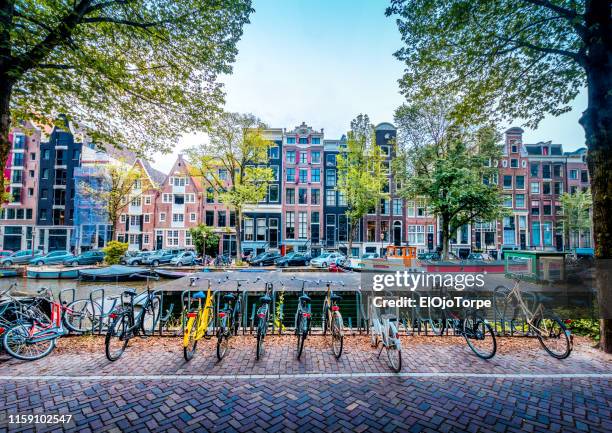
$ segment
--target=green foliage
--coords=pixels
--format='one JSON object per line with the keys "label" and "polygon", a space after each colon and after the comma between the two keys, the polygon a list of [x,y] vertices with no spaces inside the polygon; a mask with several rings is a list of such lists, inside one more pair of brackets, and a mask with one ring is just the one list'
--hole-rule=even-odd
{"label": "green foliage", "polygon": [[283,319],[283,313],[284,297],[285,293],[284,290],[278,293],[278,300],[276,305],[274,317],[273,319],[275,328],[280,330],[280,332],[284,331],[286,326],[282,323]]}
{"label": "green foliage", "polygon": [[355,230],[358,226],[360,219],[372,209],[378,207],[381,199],[388,195],[383,192],[384,188],[387,184],[387,175],[384,170],[383,163],[383,157],[380,147],[376,144],[375,130],[367,115],[361,114],[351,121],[351,129],[348,133],[346,149],[337,156],[338,177],[337,188],[339,192],[345,196],[347,204],[346,214],[350,222],[349,251],[352,245]]}
{"label": "green foliage", "polygon": [[396,16],[404,46],[394,54],[406,65],[405,73],[400,83],[401,89],[409,101],[425,96],[462,95],[453,114],[467,123],[484,118],[499,117],[528,119],[528,124],[533,127],[547,114],[558,115],[571,109],[569,104],[585,84],[585,75],[578,58],[583,55],[584,42],[582,38],[584,1],[548,0],[392,0],[386,14]]}
{"label": "green foliage", "polygon": [[195,247],[197,253],[202,256],[206,254],[206,249],[209,248],[209,249],[217,247],[219,243],[220,238],[218,234],[214,233],[213,228],[209,227],[204,224],[200,224],[196,227],[190,228],[189,231],[191,235],[193,244]]}
{"label": "green foliage", "polygon": [[121,257],[127,252],[128,248],[128,244],[126,243],[115,241],[111,241],[102,249],[105,254],[105,263],[112,265],[120,263]]}
{"label": "green foliage", "polygon": [[592,206],[592,199],[590,191],[578,191],[573,194],[565,193],[561,196],[562,214],[566,238],[566,245],[569,245],[568,241],[570,237],[569,234],[576,234],[583,230],[589,230],[591,227],[591,221],[590,210]]}
{"label": "green foliage", "polygon": [[[273,143],[265,138],[264,133],[265,125],[258,118],[251,114],[229,113],[222,113],[214,122],[208,132],[211,141],[189,150],[189,156],[194,168],[194,174],[203,178],[208,188],[211,188],[224,204],[236,211],[237,249],[239,253],[236,261],[240,262],[240,229],[242,221],[242,213],[245,206],[249,204],[256,204],[266,196],[269,184],[274,178],[272,168],[259,166],[268,163],[268,152]],[[225,178],[221,177],[219,170],[225,172]]]}
{"label": "green foliage", "polygon": [[497,142],[499,137],[495,130],[488,126],[473,129],[469,129],[452,122],[449,112],[452,108],[447,99],[441,100],[434,99],[421,103],[401,106],[396,112],[396,121],[400,127],[400,135],[398,139],[398,156],[394,162],[393,167],[396,179],[402,182],[401,196],[410,199],[425,198],[432,214],[440,217],[443,253],[446,259],[450,237],[463,225],[480,221],[486,222],[500,218],[504,213],[501,195],[498,186],[490,182],[496,170],[490,163],[501,155]]}
{"label": "green foliage", "polygon": [[[48,0],[18,0],[0,3],[0,108],[10,104],[10,117],[15,121],[31,119],[46,123],[54,122],[56,113],[63,113],[98,143],[129,147],[142,155],[158,151],[168,151],[183,133],[207,127],[211,118],[218,113],[224,99],[222,85],[216,81],[219,74],[229,74],[237,52],[236,45],[252,11],[250,0],[218,0],[213,2],[197,0],[168,1],[164,0],[81,0],[72,2]],[[0,165],[4,166],[8,149],[8,123],[1,122]],[[2,111],[1,116],[8,119],[9,113]]]}

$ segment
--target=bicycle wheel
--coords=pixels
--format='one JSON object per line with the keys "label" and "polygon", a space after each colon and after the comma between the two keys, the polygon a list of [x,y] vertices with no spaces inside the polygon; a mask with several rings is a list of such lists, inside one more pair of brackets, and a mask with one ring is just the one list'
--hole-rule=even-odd
{"label": "bicycle wheel", "polygon": [[534,326],[534,330],[541,344],[548,354],[558,359],[565,359],[570,355],[572,348],[569,333],[561,320],[557,318],[548,316],[538,320]]}
{"label": "bicycle wheel", "polygon": [[221,361],[226,354],[229,348],[229,336],[225,329],[226,328],[222,328],[218,331],[217,340],[216,353],[219,361]]}
{"label": "bicycle wheel", "polygon": [[35,338],[37,332],[41,332],[35,324],[22,324],[21,323],[13,326],[4,332],[3,339],[3,344],[6,351],[13,357],[20,360],[30,361],[40,359],[48,355],[54,349],[56,338],[33,342],[29,335],[33,334]]}
{"label": "bicycle wheel", "polygon": [[105,339],[105,351],[107,359],[111,361],[115,361],[121,357],[128,343],[131,336],[130,323],[130,318],[128,312],[119,313],[107,331]]}
{"label": "bicycle wheel", "polygon": [[94,306],[90,300],[83,299],[81,300],[77,300],[68,305],[66,311],[64,318],[64,322],[67,328],[72,331],[78,333],[82,333],[93,332],[93,331],[99,323],[99,321],[95,319]]}
{"label": "bicycle wheel", "polygon": [[196,317],[190,317],[187,324],[185,328],[185,333],[183,341],[184,355],[184,359],[189,362],[193,357],[195,353],[197,345],[197,340],[196,338],[198,330],[199,320],[200,316]]}
{"label": "bicycle wheel", "polygon": [[469,347],[476,355],[482,359],[490,359],[495,355],[497,347],[495,334],[491,326],[479,317],[468,317],[463,322],[463,328],[462,333]]}
{"label": "bicycle wheel", "polygon": [[336,314],[333,320],[331,325],[332,343],[332,347],[334,355],[338,360],[341,357],[343,348],[342,320],[340,314]]}
{"label": "bicycle wheel", "polygon": [[144,310],[140,313],[141,315],[141,329],[144,335],[149,336],[153,335],[159,323],[160,313],[161,299],[157,296],[153,296],[147,303]]}
{"label": "bicycle wheel", "polygon": [[260,319],[260,321],[258,325],[257,336],[256,359],[256,360],[260,360],[263,356],[265,351],[264,340],[265,335],[264,328],[264,319]]}
{"label": "bicycle wheel", "polygon": [[297,359],[299,360],[303,352],[304,344],[308,332],[306,320],[302,316],[298,316],[298,323],[296,327],[297,333]]}
{"label": "bicycle wheel", "polygon": [[399,333],[395,327],[392,323],[390,323],[389,330],[388,344],[386,346],[389,365],[392,371],[397,372],[401,371],[402,365],[402,359],[401,342],[399,339]]}

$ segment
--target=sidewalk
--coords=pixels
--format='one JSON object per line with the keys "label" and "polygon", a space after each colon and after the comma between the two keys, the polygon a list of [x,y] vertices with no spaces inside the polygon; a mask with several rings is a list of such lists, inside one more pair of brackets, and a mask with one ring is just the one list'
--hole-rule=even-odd
{"label": "sidewalk", "polygon": [[[497,355],[491,361],[483,361],[474,356],[461,338],[404,337],[404,375],[391,375],[383,355],[379,361],[366,336],[347,337],[342,358],[336,361],[324,336],[307,340],[302,362],[295,359],[294,337],[270,337],[264,360],[255,362],[255,338],[237,337],[225,359],[217,364],[213,340],[202,342],[194,359],[187,364],[183,359],[180,338],[136,339],[119,361],[111,363],[105,359],[102,338],[64,338],[56,352],[46,359],[30,363],[0,360],[0,430],[25,431],[33,425],[7,425],[8,414],[74,414],[67,430],[118,431],[338,431],[612,431],[612,358],[591,348],[585,340],[577,339],[574,351],[568,359],[559,361],[547,356],[535,339],[501,339]],[[57,425],[38,426],[41,431],[62,428]]]}

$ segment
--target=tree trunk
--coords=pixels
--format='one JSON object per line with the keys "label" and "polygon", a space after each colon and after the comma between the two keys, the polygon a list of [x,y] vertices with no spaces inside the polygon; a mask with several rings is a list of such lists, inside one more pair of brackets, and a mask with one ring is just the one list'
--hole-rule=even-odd
{"label": "tree trunk", "polygon": [[349,236],[348,245],[347,257],[351,258],[353,241],[355,230],[357,225],[355,222],[351,221],[350,226]]}
{"label": "tree trunk", "polygon": [[11,143],[9,141],[9,134],[11,125],[10,106],[10,101],[12,90],[12,85],[4,77],[0,77],[0,167],[1,171],[0,176],[0,199],[4,199],[4,193],[8,185],[5,183],[4,172],[9,156],[11,147]]}
{"label": "tree trunk", "polygon": [[612,353],[612,286],[608,285],[609,262],[612,257],[612,36],[609,32],[610,21],[609,4],[606,8],[606,2],[588,2],[585,15],[587,27],[595,33],[591,38],[587,57],[584,63],[587,78],[588,98],[588,105],[580,120],[585,132],[588,151],[587,161],[589,169],[593,204],[593,228],[597,269],[596,280],[600,313],[601,349],[608,353]]}
{"label": "tree trunk", "polygon": [[449,254],[449,242],[450,238],[449,233],[449,220],[441,215],[440,219],[442,239],[441,238],[442,245],[442,249],[441,260],[448,260]]}
{"label": "tree trunk", "polygon": [[[242,264],[241,240],[241,235],[242,213],[240,209],[236,209],[236,251],[237,249],[236,258],[236,264],[238,265]],[[230,257],[231,255],[231,241],[230,243]]]}

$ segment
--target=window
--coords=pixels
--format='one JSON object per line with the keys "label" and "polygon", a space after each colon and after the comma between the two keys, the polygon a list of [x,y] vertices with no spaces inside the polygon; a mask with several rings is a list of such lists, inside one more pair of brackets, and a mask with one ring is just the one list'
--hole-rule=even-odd
{"label": "window", "polygon": [[150,205],[152,203],[152,199],[151,196],[145,196],[144,199],[144,204],[146,205]]}
{"label": "window", "polygon": [[525,187],[525,176],[521,175],[517,175],[515,178],[516,188],[519,189],[524,189]]}
{"label": "window", "polygon": [[286,157],[287,163],[294,164],[295,164],[296,160],[296,152],[293,150],[288,150],[286,154]]}
{"label": "window", "polygon": [[287,144],[294,144],[296,143],[295,139],[296,141],[295,137],[287,137],[286,142],[287,140]]}
{"label": "window", "polygon": [[550,195],[551,193],[551,186],[550,182],[543,182],[542,185],[542,193],[545,195]]}
{"label": "window", "polygon": [[184,186],[189,184],[189,179],[186,177],[171,177],[170,180],[170,184],[173,186],[180,187],[184,187]]}
{"label": "window", "polygon": [[540,208],[539,201],[532,201],[531,208],[531,214],[535,216],[541,215],[540,214]]}
{"label": "window", "polygon": [[149,234],[144,234],[143,237],[143,244],[148,244],[150,243],[150,239]]}
{"label": "window", "polygon": [[273,165],[269,167],[272,169],[273,180],[275,181],[278,181],[279,179],[279,169],[277,165]]}
{"label": "window", "polygon": [[574,180],[578,178],[578,170],[573,169],[569,171],[569,178]]}
{"label": "window", "polygon": [[120,221],[121,223],[125,223],[126,221],[126,214],[121,214],[120,217]]}
{"label": "window", "polygon": [[302,183],[306,183],[308,178],[308,170],[306,169],[300,169],[299,172],[299,182]]}
{"label": "window", "polygon": [[530,192],[533,194],[539,194],[540,192],[540,186],[538,182],[531,182],[531,187]]}
{"label": "window", "polygon": [[236,225],[236,215],[235,211],[230,211],[230,216],[229,223],[230,227],[235,227]]}
{"label": "window", "polygon": [[376,225],[377,227],[376,221],[368,221],[367,224],[367,229],[366,231],[367,237],[366,236],[367,242],[375,242],[376,240]]}
{"label": "window", "polygon": [[214,203],[214,192],[213,188],[209,188],[207,189],[206,198],[206,203]]}
{"label": "window", "polygon": [[311,169],[311,182],[316,183],[320,183],[320,168],[315,168]]}
{"label": "window", "polygon": [[[311,163],[314,164],[320,164],[321,160],[321,152],[319,151],[312,151],[311,154]],[[315,138],[314,140],[313,138],[313,144],[317,144],[319,143],[314,143]],[[319,140],[318,138],[315,140]]]}
{"label": "window", "polygon": [[329,206],[336,206],[336,191],[334,190],[326,190],[326,205]]}
{"label": "window", "polygon": [[552,178],[551,177],[551,168],[550,164],[543,164],[542,167],[542,174],[543,178],[548,179]]}
{"label": "window", "polygon": [[504,175],[503,180],[503,188],[506,189],[512,189],[512,175]]}
{"label": "window", "polygon": [[300,188],[298,192],[298,204],[307,204],[307,189],[303,188]]}
{"label": "window", "polygon": [[518,168],[518,159],[512,158],[514,159],[511,159],[510,163],[510,167],[513,168]]}
{"label": "window", "polygon": [[34,178],[35,176],[35,171],[33,170],[29,170],[29,176],[30,178]]}
{"label": "window", "polygon": [[305,151],[301,152],[300,153],[300,159],[299,163],[302,164],[307,164],[307,152],[303,152]]}
{"label": "window", "polygon": [[556,163],[553,167],[553,177],[561,177],[561,165],[557,164]]}
{"label": "window", "polygon": [[312,140],[312,144],[320,144],[320,138],[318,137],[313,137]]}
{"label": "window", "polygon": [[195,222],[196,220],[196,213],[190,213],[190,222]]}
{"label": "window", "polygon": [[544,202],[543,207],[543,215],[549,216],[552,215],[552,207],[550,202]]}
{"label": "window", "polygon": [[17,153],[13,154],[13,166],[23,166],[24,162],[23,153]]}
{"label": "window", "polygon": [[552,246],[552,222],[550,221],[544,221],[542,224],[544,246]]}
{"label": "window", "polygon": [[537,163],[531,163],[530,166],[530,175],[533,177],[538,177],[539,173],[539,164]]}
{"label": "window", "polygon": [[257,219],[257,225],[256,240],[259,241],[265,241],[266,239],[267,226],[266,219],[264,218],[261,218]]}
{"label": "window", "polygon": [[346,195],[344,192],[338,191],[338,206],[347,206],[347,202]]}
{"label": "window", "polygon": [[141,206],[141,197],[136,197],[132,199],[130,204],[132,205],[130,206]]}
{"label": "window", "polygon": [[334,170],[326,170],[326,185],[329,186],[335,186],[336,184],[336,171]]}
{"label": "window", "polygon": [[298,219],[298,238],[301,239],[306,239],[307,237],[307,227],[308,223],[307,218],[307,212],[299,212]]}
{"label": "window", "polygon": [[166,216],[165,212],[161,212],[159,215],[159,221],[161,222],[165,222],[166,220]]}
{"label": "window", "polygon": [[279,157],[279,148],[276,144],[275,146],[270,147],[269,152],[269,158],[272,159],[278,159]]}
{"label": "window", "polygon": [[407,216],[410,217],[414,217],[415,215],[415,202],[413,201],[407,201],[406,204]]}
{"label": "window", "polygon": [[588,171],[586,170],[581,170],[581,182],[586,183],[588,182]]}
{"label": "window", "polygon": [[287,168],[286,171],[286,181],[289,182],[294,182],[295,180],[295,168]]}
{"label": "window", "polygon": [[48,168],[44,168],[42,171],[42,179],[49,179],[49,170]]}
{"label": "window", "polygon": [[279,198],[279,189],[278,185],[269,185],[269,187],[268,198],[269,202],[278,202]]}
{"label": "window", "polygon": [[389,200],[387,199],[381,199],[380,202],[380,213],[383,215],[388,215],[389,213]]}
{"label": "window", "polygon": [[50,149],[45,149],[43,152],[43,157],[45,160],[49,160],[50,158]]}
{"label": "window", "polygon": [[254,220],[251,218],[245,218],[244,221],[244,240],[247,241],[253,241],[254,239]]}
{"label": "window", "polygon": [[293,188],[287,188],[286,191],[286,204],[295,204],[295,189]]}
{"label": "window", "polygon": [[504,195],[503,198],[503,206],[505,207],[512,208],[513,201],[512,199],[512,195]]}
{"label": "window", "polygon": [[143,222],[145,223],[149,223],[150,221],[150,214],[144,214],[143,217]]}
{"label": "window", "polygon": [[393,214],[396,215],[401,215],[402,213],[402,200],[400,199],[393,199]]}
{"label": "window", "polygon": [[40,219],[45,220],[47,219],[47,209],[41,209],[40,212]]}
{"label": "window", "polygon": [[517,153],[518,151],[518,146],[514,144],[511,147],[511,153]]}
{"label": "window", "polygon": [[416,204],[416,216],[418,217],[422,217],[427,216],[426,207],[426,200],[424,199],[417,199]]}
{"label": "window", "polygon": [[173,222],[182,223],[184,220],[184,215],[180,213],[174,213],[172,217]]}
{"label": "window", "polygon": [[299,138],[298,142],[300,143],[298,144],[308,144],[308,139],[305,137],[301,137],[303,138]]}
{"label": "window", "polygon": [[162,196],[162,202],[165,203],[171,203],[172,199],[172,194],[170,194],[164,193]]}
{"label": "window", "polygon": [[220,227],[224,227],[227,225],[226,218],[226,211],[218,211],[217,216],[217,220],[219,228]]}
{"label": "window", "polygon": [[408,244],[413,245],[425,245],[424,238],[424,231],[425,225],[408,225]]}
{"label": "window", "polygon": [[559,195],[563,194],[563,186],[562,182],[555,182],[554,185],[554,193],[555,195]]}
{"label": "window", "polygon": [[315,189],[311,190],[311,204],[314,205],[319,205],[320,203],[320,190],[318,189]]}
{"label": "window", "polygon": [[517,194],[515,195],[515,199],[516,207],[519,208],[524,208],[525,206],[525,194]]}
{"label": "window", "polygon": [[295,237],[295,212],[289,211],[290,212],[286,212],[286,224],[285,222],[286,230],[286,238],[290,239],[294,239]]}
{"label": "window", "polygon": [[167,233],[167,245],[170,246],[178,246],[179,244],[179,231],[177,230],[168,230]]}
{"label": "window", "polygon": [[205,214],[205,222],[206,226],[211,227],[215,226],[214,225],[214,211],[206,211]]}
{"label": "window", "polygon": [[336,154],[327,154],[326,157],[326,165],[329,166],[335,166],[336,164]]}

